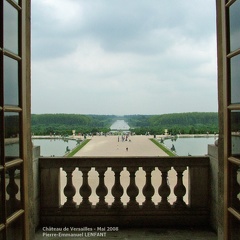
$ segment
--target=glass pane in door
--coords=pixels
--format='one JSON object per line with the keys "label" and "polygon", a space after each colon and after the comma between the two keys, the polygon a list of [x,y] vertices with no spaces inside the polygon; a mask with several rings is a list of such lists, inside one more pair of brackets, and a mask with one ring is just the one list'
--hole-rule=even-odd
{"label": "glass pane in door", "polygon": [[229,10],[230,24],[229,28],[230,32],[230,50],[231,52],[239,48],[240,48],[240,40],[239,42],[240,36],[240,27],[239,29],[240,23],[240,16],[239,12],[240,6],[240,2],[239,0],[232,4]]}
{"label": "glass pane in door", "polygon": [[20,132],[19,125],[19,113],[11,112],[5,112],[4,120],[5,122],[5,157],[6,161],[10,161],[16,158],[19,158],[20,156],[20,140],[19,136]]}
{"label": "glass pane in door", "polygon": [[240,103],[240,70],[239,72],[240,66],[240,55],[234,56],[236,57],[231,58],[230,63],[230,70],[231,78],[230,82],[231,86],[231,90],[230,94],[231,98],[231,102],[232,104],[236,103]]}
{"label": "glass pane in door", "polygon": [[4,3],[4,44],[4,48],[9,50],[14,53],[18,55],[19,50],[18,47],[18,11],[10,4],[5,0]]}
{"label": "glass pane in door", "polygon": [[3,190],[4,192],[3,183],[3,178],[4,174],[3,176],[4,171],[0,171],[0,226],[3,222],[4,223],[5,216],[4,215],[4,204],[5,204],[3,200],[3,192],[4,194]]}
{"label": "glass pane in door", "polygon": [[20,166],[18,167],[13,167],[9,169],[7,169],[6,176],[6,205],[7,215],[8,217],[12,215],[13,213],[22,208],[21,197],[21,171]]}
{"label": "glass pane in door", "polygon": [[4,56],[4,105],[11,105],[18,106],[19,104],[19,93],[18,74],[18,62],[15,60],[11,58]]}
{"label": "glass pane in door", "polygon": [[23,221],[23,216],[19,218],[14,221],[8,226],[7,231],[7,239],[12,240],[22,240],[23,238],[23,225],[24,219]]}
{"label": "glass pane in door", "polygon": [[233,216],[231,216],[230,219],[230,230],[231,228],[230,234],[231,238],[229,239],[235,240],[239,240],[240,238],[240,221],[238,220]]}
{"label": "glass pane in door", "polygon": [[236,157],[240,157],[240,110],[235,110],[231,111],[231,155]]}

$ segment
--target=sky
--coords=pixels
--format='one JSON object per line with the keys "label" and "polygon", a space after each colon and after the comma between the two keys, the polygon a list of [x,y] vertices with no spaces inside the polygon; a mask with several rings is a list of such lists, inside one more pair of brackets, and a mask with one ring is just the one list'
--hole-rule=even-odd
{"label": "sky", "polygon": [[217,112],[217,66],[215,12],[215,0],[184,0],[178,1],[172,0],[32,0],[32,113],[63,113],[117,115],[142,114],[158,114],[188,112]]}

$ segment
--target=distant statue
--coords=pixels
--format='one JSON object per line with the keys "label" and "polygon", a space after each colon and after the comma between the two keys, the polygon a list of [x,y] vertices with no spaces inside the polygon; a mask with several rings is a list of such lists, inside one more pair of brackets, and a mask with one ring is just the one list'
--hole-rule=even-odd
{"label": "distant statue", "polygon": [[68,145],[66,148],[66,152],[69,152],[70,150]]}
{"label": "distant statue", "polygon": [[171,150],[174,151],[175,151],[175,146],[172,144]]}

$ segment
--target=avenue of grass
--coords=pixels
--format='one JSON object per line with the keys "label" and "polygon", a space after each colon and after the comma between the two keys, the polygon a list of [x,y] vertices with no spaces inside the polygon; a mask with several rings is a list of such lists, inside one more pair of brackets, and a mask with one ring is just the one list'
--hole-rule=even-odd
{"label": "avenue of grass", "polygon": [[176,154],[175,154],[167,148],[162,144],[160,143],[155,139],[151,138],[150,140],[161,149],[167,154],[170,156],[176,156]]}
{"label": "avenue of grass", "polygon": [[82,148],[92,139],[87,139],[85,140],[71,151],[67,156],[68,157],[72,157]]}

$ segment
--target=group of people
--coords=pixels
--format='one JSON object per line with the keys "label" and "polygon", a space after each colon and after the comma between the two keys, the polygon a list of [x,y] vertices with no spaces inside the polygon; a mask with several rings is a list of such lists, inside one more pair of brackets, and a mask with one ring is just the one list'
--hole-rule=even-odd
{"label": "group of people", "polygon": [[[129,140],[129,135],[123,135],[121,136],[122,142],[127,141],[131,142],[130,138]],[[120,137],[118,135],[118,143],[120,141]],[[128,151],[128,147],[126,147],[126,151]]]}
{"label": "group of people", "polygon": [[[122,135],[121,138],[122,138],[122,142],[127,141],[132,141],[129,139],[129,135]],[[118,135],[118,143],[120,139]]]}

